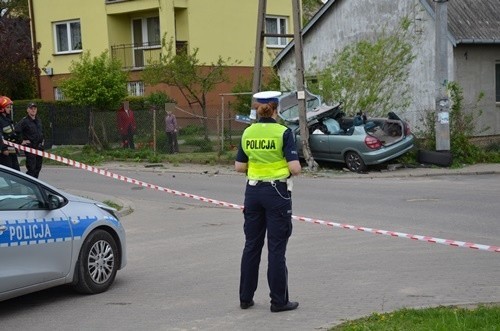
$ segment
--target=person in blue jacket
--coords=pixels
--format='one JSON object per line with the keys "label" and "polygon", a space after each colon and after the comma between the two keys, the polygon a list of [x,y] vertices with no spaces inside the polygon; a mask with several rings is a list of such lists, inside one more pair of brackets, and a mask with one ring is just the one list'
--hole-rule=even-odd
{"label": "person in blue jacket", "polygon": [[239,293],[241,309],[247,309],[255,304],[253,299],[258,283],[258,276],[262,250],[267,231],[268,244],[268,268],[267,277],[270,290],[271,304],[270,308],[271,312],[279,312],[293,310],[297,308],[300,303],[289,301],[288,286],[288,273],[285,256],[288,240],[292,232],[292,221],[291,176],[300,175],[301,167],[293,135],[290,129],[276,122],[277,116],[278,97],[281,92],[259,92],[254,95],[260,104],[257,109],[259,120],[247,128],[242,135],[241,142],[235,161],[235,171],[246,173],[247,177],[244,206],[244,224],[245,244],[242,255]]}

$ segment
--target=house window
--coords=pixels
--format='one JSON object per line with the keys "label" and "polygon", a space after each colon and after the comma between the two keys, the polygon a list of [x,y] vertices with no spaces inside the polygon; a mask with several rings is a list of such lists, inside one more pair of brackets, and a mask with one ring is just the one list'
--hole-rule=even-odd
{"label": "house window", "polygon": [[[265,22],[265,27],[266,33],[271,34],[269,33],[276,34],[287,34],[287,19],[282,17],[266,17]],[[266,47],[285,47],[287,43],[287,37],[266,37]]]}
{"label": "house window", "polygon": [[182,54],[186,55],[187,54],[187,50],[188,46],[187,41],[176,41],[176,54],[178,55]]}
{"label": "house window", "polygon": [[133,19],[132,22],[132,31],[134,47],[134,67],[144,67],[144,52],[153,48],[159,48],[161,45],[160,30],[159,17],[151,17],[147,18]]}
{"label": "house window", "polygon": [[495,66],[495,74],[496,80],[495,78],[496,84],[496,102],[499,103],[500,103],[500,63],[496,63]]}
{"label": "house window", "polygon": [[60,100],[64,100],[64,95],[62,91],[59,87],[55,87],[54,90],[54,99],[60,101]]}
{"label": "house window", "polygon": [[131,96],[144,96],[144,82],[140,81],[136,81],[132,82],[128,82],[127,85],[128,94]]}
{"label": "house window", "polygon": [[54,32],[56,48],[56,53],[70,53],[77,52],[82,50],[81,30],[79,19],[74,21],[68,21],[64,22],[54,23]]}

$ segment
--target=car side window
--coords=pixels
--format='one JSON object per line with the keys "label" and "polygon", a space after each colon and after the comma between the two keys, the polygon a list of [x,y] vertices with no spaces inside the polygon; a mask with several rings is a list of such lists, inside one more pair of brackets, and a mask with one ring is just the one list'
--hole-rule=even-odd
{"label": "car side window", "polygon": [[46,209],[46,204],[38,185],[34,183],[10,173],[2,171],[0,171],[0,211],[15,210],[31,210]]}

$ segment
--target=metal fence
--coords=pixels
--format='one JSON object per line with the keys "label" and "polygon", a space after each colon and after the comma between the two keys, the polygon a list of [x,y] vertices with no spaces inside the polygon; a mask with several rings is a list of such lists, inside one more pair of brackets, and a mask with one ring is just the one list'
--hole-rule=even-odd
{"label": "metal fence", "polygon": [[[235,121],[235,115],[229,107],[212,107],[207,110],[207,117],[203,116],[200,107],[195,107],[187,109],[183,109],[172,104],[170,106],[177,119],[180,130],[178,137],[180,143],[186,145],[184,150],[195,151],[215,151],[235,148],[239,142],[239,137],[246,125]],[[45,147],[50,148],[54,145],[82,145],[89,144],[90,112],[89,108],[66,105],[62,106],[57,104],[38,104],[38,115],[42,121],[45,138]],[[164,119],[166,113],[165,109],[155,110],[142,107],[136,109],[131,102],[130,107],[134,112],[137,128],[134,138],[136,149],[150,149],[159,153],[166,153],[166,139]],[[116,148],[121,146],[121,139],[117,127],[117,111],[94,111],[93,116],[93,128],[98,141],[105,147]],[[27,114],[16,109],[14,119],[18,121]],[[204,123],[206,123],[209,139],[205,140],[204,129]]]}

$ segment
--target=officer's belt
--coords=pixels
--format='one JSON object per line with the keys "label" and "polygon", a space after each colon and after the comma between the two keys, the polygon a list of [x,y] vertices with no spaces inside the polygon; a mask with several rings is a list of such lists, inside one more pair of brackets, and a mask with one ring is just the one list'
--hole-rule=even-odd
{"label": "officer's belt", "polygon": [[268,183],[272,184],[280,182],[284,183],[288,182],[287,181],[286,177],[285,179],[269,180],[248,180],[248,185],[253,186],[255,186],[262,183]]}

